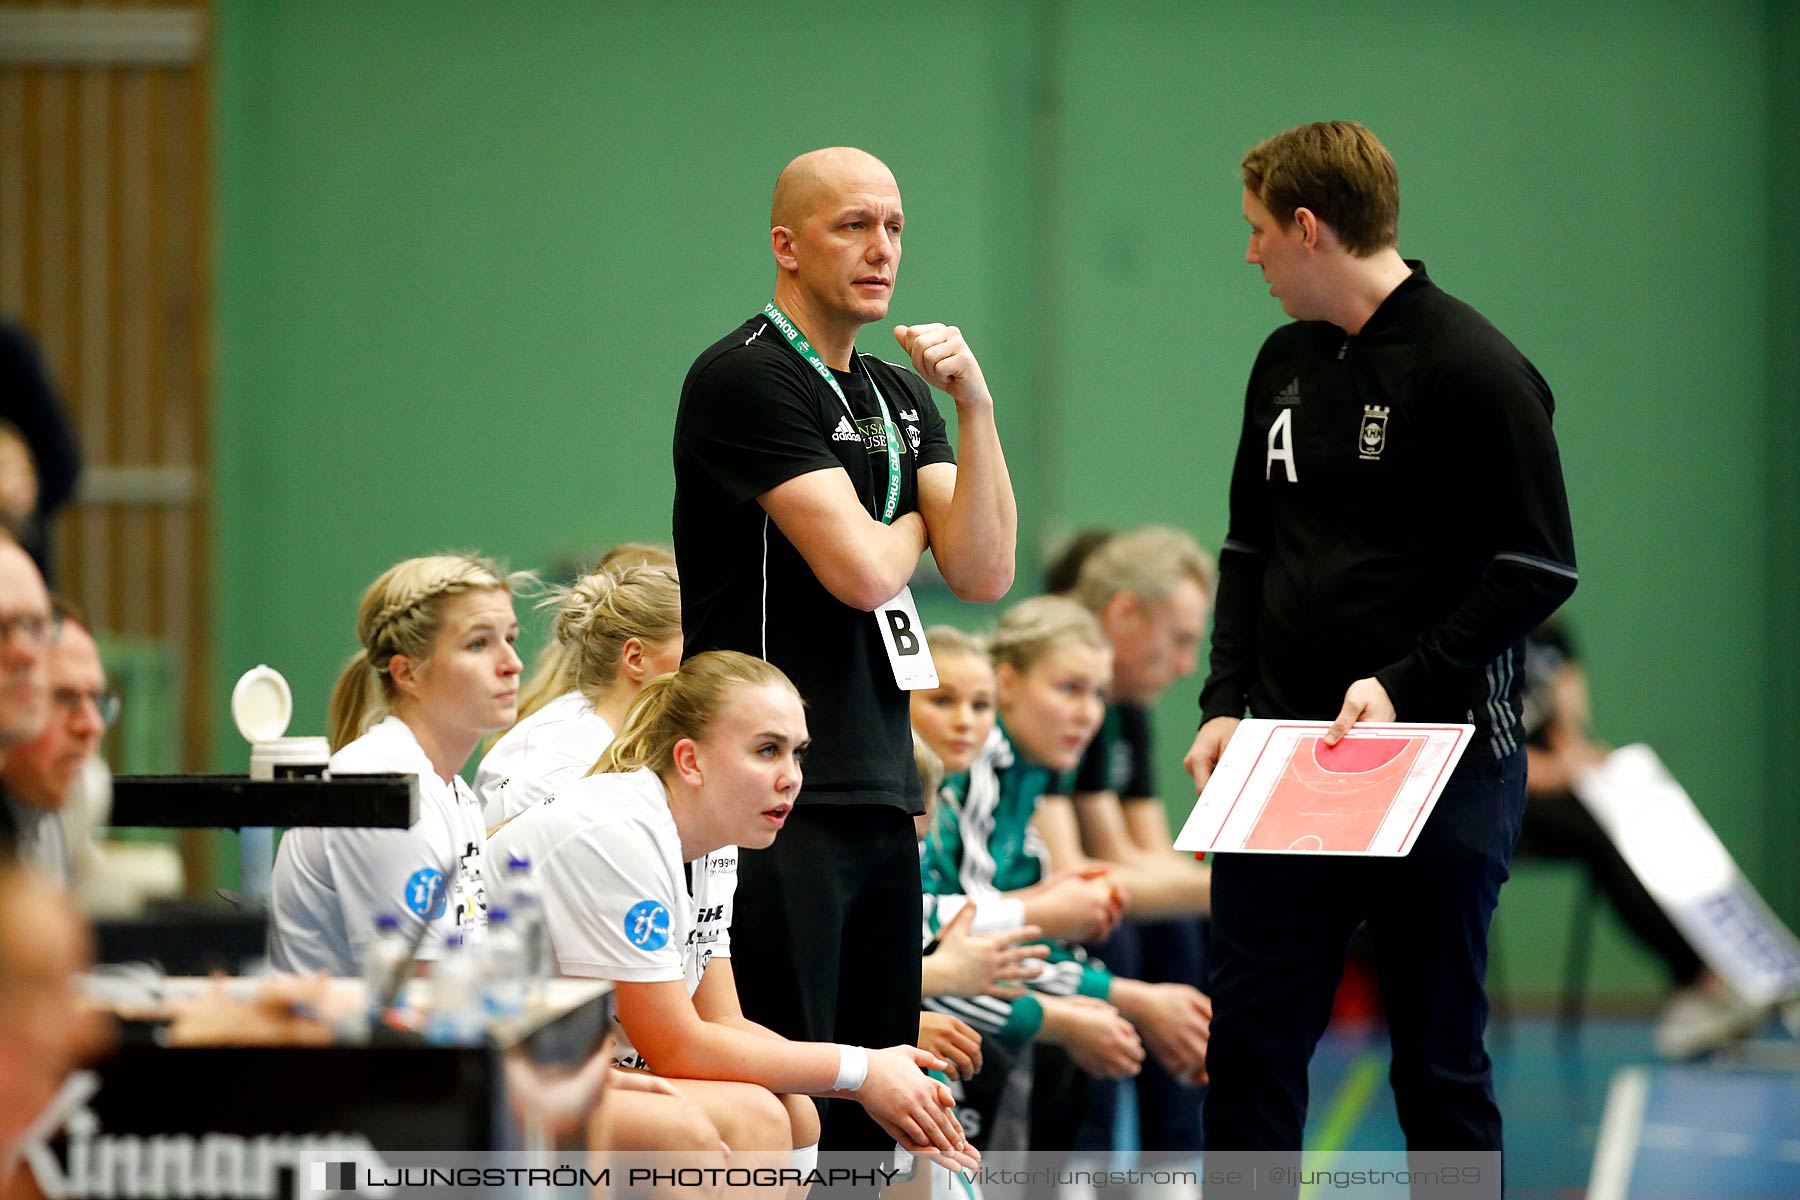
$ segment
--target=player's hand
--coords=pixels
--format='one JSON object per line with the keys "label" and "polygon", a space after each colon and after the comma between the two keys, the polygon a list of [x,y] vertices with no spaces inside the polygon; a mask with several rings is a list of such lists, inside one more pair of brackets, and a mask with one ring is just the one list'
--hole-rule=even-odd
{"label": "player's hand", "polygon": [[1334,746],[1348,733],[1353,725],[1360,721],[1381,722],[1392,722],[1396,720],[1396,710],[1383,686],[1377,679],[1371,677],[1355,681],[1347,690],[1342,708],[1323,739],[1327,746]]}
{"label": "player's hand", "polygon": [[1211,999],[1190,985],[1176,983],[1146,984],[1147,993],[1132,1018],[1150,1051],[1167,1070],[1180,1081],[1197,1084],[1206,1080],[1205,1066],[1212,1014]]}
{"label": "player's hand", "polygon": [[933,387],[950,395],[961,410],[992,403],[979,363],[957,327],[932,323],[912,326],[896,325],[894,335],[911,360],[917,373]]}
{"label": "player's hand", "polygon": [[939,933],[937,949],[923,960],[930,984],[926,994],[967,996],[990,995],[1002,998],[1016,998],[1024,993],[1022,982],[1040,974],[1041,960],[1049,956],[1049,947],[1033,943],[1044,931],[1032,924],[1016,930],[980,935],[969,933],[978,910],[976,903],[966,903]]}
{"label": "player's hand", "polygon": [[939,1150],[934,1146],[910,1146],[895,1129],[884,1121],[876,1121],[884,1130],[895,1135],[895,1144],[917,1159],[933,1162],[959,1175],[969,1171],[979,1171],[981,1167],[981,1151],[965,1143],[965,1150],[951,1151]]}
{"label": "player's hand", "polygon": [[1201,726],[1191,747],[1183,759],[1183,767],[1195,780],[1197,795],[1201,792],[1240,724],[1238,717],[1221,716],[1210,719]]}
{"label": "player's hand", "polygon": [[979,1165],[979,1154],[969,1143],[954,1113],[954,1101],[948,1087],[924,1074],[925,1070],[947,1071],[951,1063],[911,1045],[868,1050],[869,1068],[863,1085],[849,1095],[863,1105],[868,1115],[913,1153],[931,1155],[954,1166],[973,1167]]}
{"label": "player's hand", "polygon": [[1089,942],[1103,940],[1116,926],[1124,911],[1124,892],[1110,877],[1104,865],[1093,864],[1067,873],[1059,873],[1046,882],[1042,889],[1027,900],[1027,916],[1050,937],[1068,941]]}
{"label": "player's hand", "polygon": [[1127,1078],[1138,1074],[1145,1057],[1145,1051],[1136,1028],[1110,1004],[1093,997],[1044,995],[1040,998],[1044,1014],[1042,1038],[1063,1047],[1082,1070],[1103,1078]]}
{"label": "player's hand", "polygon": [[[595,1113],[610,1086],[632,1086],[622,1078],[634,1074],[611,1067],[615,1046],[609,1034],[599,1049],[578,1070],[567,1072],[534,1064],[518,1046],[507,1050],[502,1062],[509,1100],[516,1115],[525,1126],[538,1128],[555,1140],[583,1126]],[[681,1095],[670,1087],[671,1094]]]}
{"label": "player's hand", "polygon": [[953,1080],[966,1081],[979,1072],[982,1064],[981,1037],[977,1031],[957,1018],[940,1012],[921,1011],[917,1046],[950,1062],[952,1068],[944,1073]]}

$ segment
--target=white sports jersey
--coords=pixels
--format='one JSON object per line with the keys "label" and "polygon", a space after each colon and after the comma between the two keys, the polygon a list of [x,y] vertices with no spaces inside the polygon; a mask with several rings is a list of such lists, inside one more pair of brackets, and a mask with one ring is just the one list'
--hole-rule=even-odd
{"label": "white sports jersey", "polygon": [[490,849],[497,862],[517,853],[530,856],[557,967],[562,974],[634,982],[684,981],[691,997],[712,957],[730,957],[729,933],[737,874],[737,847],[728,845],[685,865],[664,784],[647,768],[631,772],[579,777],[495,832]]}
{"label": "white sports jersey", "polygon": [[489,829],[552,795],[564,783],[587,774],[614,737],[614,732],[579,692],[570,692],[554,699],[507,731],[482,758],[473,783]]}
{"label": "white sports jersey", "polygon": [[478,802],[461,777],[445,783],[435,771],[407,724],[391,716],[333,755],[328,766],[334,774],[403,773],[419,777],[419,818],[409,829],[291,828],[282,838],[271,882],[269,955],[275,969],[299,972],[324,970],[338,976],[357,975],[380,913],[394,914],[408,938],[427,925],[417,956],[427,961],[441,957],[445,935],[457,931],[473,942],[485,928],[487,903],[483,868],[485,829]]}

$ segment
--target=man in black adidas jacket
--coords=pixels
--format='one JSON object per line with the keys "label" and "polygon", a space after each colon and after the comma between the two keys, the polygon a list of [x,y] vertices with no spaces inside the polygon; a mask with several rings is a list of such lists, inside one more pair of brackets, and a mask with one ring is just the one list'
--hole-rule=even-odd
{"label": "man in black adidas jacket", "polygon": [[1256,146],[1242,162],[1251,262],[1294,321],[1268,337],[1251,372],[1231,490],[1209,676],[1201,695],[1202,724],[1185,764],[1202,787],[1242,716],[1332,720],[1332,744],[1357,721],[1459,721],[1477,726],[1473,741],[1410,856],[1398,859],[1223,854],[1214,866],[1213,1024],[1204,1132],[1209,1150],[1298,1150],[1305,1121],[1307,1062],[1328,1019],[1348,938],[1361,921],[1370,925],[1391,1032],[1395,1099],[1410,1150],[1500,1150],[1502,1129],[1485,1048],[1487,931],[1523,812],[1525,759],[1519,712],[1523,639],[1573,591],[1577,573],[1547,384],[1528,360],[1475,310],[1446,294],[1397,250],[1398,182],[1391,157],[1368,130],[1346,121],[1295,127]]}

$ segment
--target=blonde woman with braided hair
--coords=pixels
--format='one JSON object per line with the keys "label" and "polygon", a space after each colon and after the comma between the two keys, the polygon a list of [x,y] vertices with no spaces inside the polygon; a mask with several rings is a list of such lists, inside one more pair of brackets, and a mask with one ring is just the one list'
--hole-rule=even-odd
{"label": "blonde woman with braided hair", "polygon": [[949,1090],[923,1072],[948,1069],[949,1063],[912,1045],[872,1048],[790,1040],[744,1017],[737,994],[731,940],[738,851],[770,847],[793,810],[802,782],[800,759],[810,742],[805,711],[793,685],[777,667],[741,652],[715,651],[692,656],[677,671],[648,682],[593,772],[496,829],[491,846],[495,858],[527,854],[535,866],[554,958],[561,974],[614,980],[626,1062],[663,1076],[705,1108],[737,1152],[731,1127],[760,1114],[785,1113],[784,1143],[754,1134],[753,1150],[791,1150],[803,1170],[812,1162],[820,1129],[812,1095],[858,1103],[905,1148],[966,1167],[978,1162],[953,1114]]}
{"label": "blonde woman with braided hair", "polygon": [[683,650],[679,582],[672,567],[642,563],[600,568],[542,602],[555,608],[552,649],[556,673],[542,690],[556,692],[522,717],[484,756],[474,781],[490,831],[590,770],[648,680],[678,668]]}
{"label": "blonde woman with braided hair", "polygon": [[418,959],[440,958],[448,933],[478,940],[487,922],[484,865],[485,830],[478,802],[458,774],[483,735],[513,723],[522,664],[512,645],[519,633],[512,602],[512,578],[491,561],[464,554],[407,559],[384,572],[362,596],[357,627],[361,647],[344,668],[330,699],[329,718],[333,774],[413,773],[419,780],[419,817],[408,830],[298,828],[288,831],[281,842],[271,886],[270,959],[278,970],[357,974],[381,914],[392,914],[409,936],[422,932]]}

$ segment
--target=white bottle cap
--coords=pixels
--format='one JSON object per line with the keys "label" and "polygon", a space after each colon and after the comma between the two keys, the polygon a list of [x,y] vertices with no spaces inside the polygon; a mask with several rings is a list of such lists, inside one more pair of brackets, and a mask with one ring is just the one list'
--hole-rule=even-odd
{"label": "white bottle cap", "polygon": [[231,704],[234,721],[242,736],[253,745],[279,738],[285,733],[292,716],[293,702],[290,686],[280,672],[266,665],[258,665],[240,677],[233,690]]}

